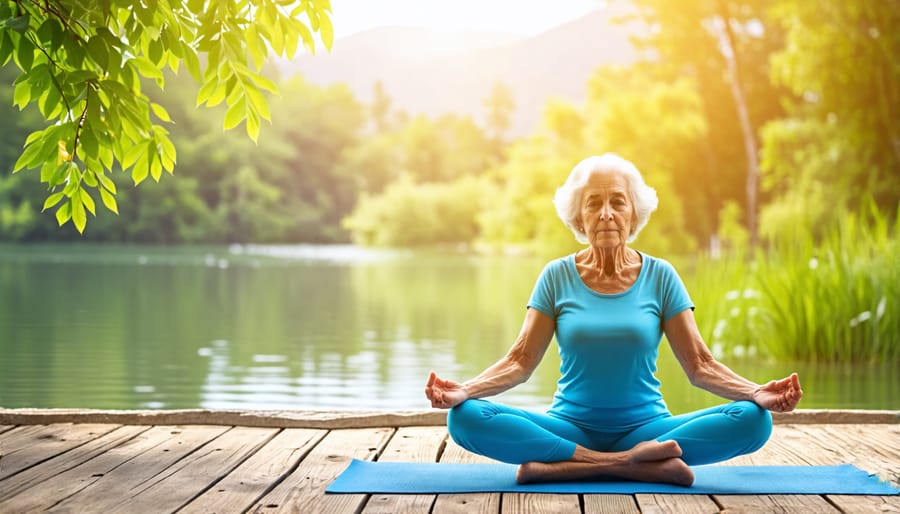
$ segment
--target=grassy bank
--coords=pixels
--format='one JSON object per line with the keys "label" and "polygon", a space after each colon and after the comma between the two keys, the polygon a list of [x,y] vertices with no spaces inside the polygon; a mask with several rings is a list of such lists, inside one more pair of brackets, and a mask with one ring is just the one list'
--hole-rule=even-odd
{"label": "grassy bank", "polygon": [[885,217],[870,212],[849,215],[820,241],[814,241],[812,236],[802,236],[779,242],[759,251],[751,260],[737,254],[716,260],[703,258],[685,278],[698,309],[697,316],[703,336],[719,356],[755,355],[809,361],[848,362],[897,362],[900,358],[900,246],[896,226],[892,226]]}

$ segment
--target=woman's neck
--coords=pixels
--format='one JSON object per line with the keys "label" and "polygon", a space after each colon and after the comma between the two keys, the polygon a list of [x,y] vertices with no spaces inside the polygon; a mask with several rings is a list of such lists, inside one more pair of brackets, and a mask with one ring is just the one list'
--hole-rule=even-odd
{"label": "woman's neck", "polygon": [[592,269],[599,274],[599,278],[606,279],[621,277],[623,273],[641,262],[640,254],[624,245],[615,247],[603,248],[589,247],[583,251],[583,257],[578,260],[580,265]]}

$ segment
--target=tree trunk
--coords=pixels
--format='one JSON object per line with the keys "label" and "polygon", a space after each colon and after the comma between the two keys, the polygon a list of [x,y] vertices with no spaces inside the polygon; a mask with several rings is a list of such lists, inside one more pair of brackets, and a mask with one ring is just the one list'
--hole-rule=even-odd
{"label": "tree trunk", "polygon": [[726,0],[719,0],[718,4],[724,32],[722,43],[725,47],[723,53],[728,66],[730,86],[738,117],[744,142],[747,169],[746,182],[746,217],[751,249],[756,247],[758,242],[758,209],[757,202],[759,178],[758,146],[754,130],[751,124],[745,96],[741,86],[740,77],[740,69],[734,34],[729,22],[731,18],[728,5]]}

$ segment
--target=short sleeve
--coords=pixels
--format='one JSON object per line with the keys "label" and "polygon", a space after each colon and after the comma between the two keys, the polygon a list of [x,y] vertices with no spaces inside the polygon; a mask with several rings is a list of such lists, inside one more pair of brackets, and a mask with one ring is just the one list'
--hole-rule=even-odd
{"label": "short sleeve", "polygon": [[556,318],[555,300],[556,294],[553,277],[553,262],[546,265],[540,274],[536,282],[527,306],[536,309],[551,318]]}
{"label": "short sleeve", "polygon": [[667,321],[676,315],[687,309],[693,309],[694,305],[682,280],[672,265],[666,261],[660,259],[661,271],[661,303],[663,320]]}

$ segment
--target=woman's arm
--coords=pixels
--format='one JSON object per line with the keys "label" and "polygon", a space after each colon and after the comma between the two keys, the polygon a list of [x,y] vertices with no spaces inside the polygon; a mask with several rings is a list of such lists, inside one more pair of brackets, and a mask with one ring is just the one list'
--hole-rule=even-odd
{"label": "woman's arm", "polygon": [[536,309],[528,308],[525,319],[516,341],[504,357],[475,377],[463,383],[459,383],[439,378],[432,371],[425,389],[426,396],[435,408],[450,408],[470,398],[480,398],[498,394],[526,381],[537,367],[546,351],[552,338],[555,328],[554,320]]}
{"label": "woman's arm", "polygon": [[793,410],[802,397],[802,391],[796,374],[780,380],[774,380],[764,385],[760,385],[739,375],[723,364],[716,360],[700,335],[692,310],[687,308],[664,323],[664,331],[676,357],[693,385],[730,400],[745,400],[754,401],[762,407],[774,411],[785,412]]}

